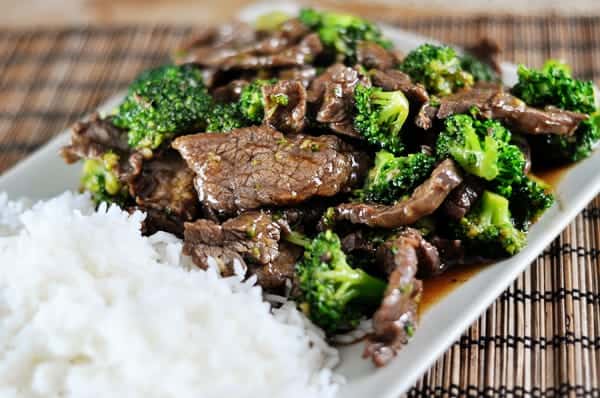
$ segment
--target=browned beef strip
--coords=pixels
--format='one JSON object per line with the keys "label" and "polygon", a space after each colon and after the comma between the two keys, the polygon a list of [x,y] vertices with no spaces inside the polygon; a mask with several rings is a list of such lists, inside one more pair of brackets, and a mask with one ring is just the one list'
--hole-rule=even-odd
{"label": "browned beef strip", "polygon": [[452,160],[446,159],[435,168],[429,178],[414,190],[411,196],[392,205],[387,205],[363,203],[355,203],[341,204],[335,208],[335,219],[341,221],[348,221],[354,224],[364,224],[371,227],[394,228],[412,224],[423,217],[432,214],[443,202],[450,192],[462,182],[462,177],[458,168]]}
{"label": "browned beef strip", "polygon": [[385,49],[376,43],[371,41],[360,41],[357,46],[357,62],[368,69],[375,69],[384,70],[392,68],[398,63],[398,61],[393,53]]}
{"label": "browned beef strip", "polygon": [[217,102],[234,102],[239,100],[242,89],[248,84],[248,81],[243,79],[236,79],[231,81],[224,85],[218,87],[213,90],[212,94],[214,98]]}
{"label": "browned beef strip", "polygon": [[179,137],[171,145],[180,152],[190,168],[196,172],[195,185],[201,203],[206,207],[224,215],[265,206],[281,206],[294,205],[305,201],[313,197],[329,197],[348,190],[359,180],[361,172],[368,161],[365,155],[334,136],[324,135],[318,137],[299,135],[287,137],[270,127],[264,125],[235,129],[228,134],[206,133]]}
{"label": "browned beef strip", "polygon": [[549,134],[572,135],[582,121],[588,119],[587,115],[575,112],[567,111],[555,107],[547,106],[542,110],[526,106],[524,102],[509,94],[502,93],[495,96],[492,100],[489,110],[488,117],[499,119],[516,131],[528,134]]}
{"label": "browned beef strip", "polygon": [[483,192],[483,186],[480,181],[470,176],[466,176],[464,181],[450,193],[442,205],[440,210],[450,219],[458,221],[465,216]]}
{"label": "browned beef strip", "polygon": [[185,224],[185,234],[184,253],[191,256],[196,265],[205,269],[209,266],[209,258],[212,258],[223,275],[232,275],[234,271],[234,263],[248,270],[249,274],[255,274],[259,285],[267,290],[282,292],[287,284],[292,288],[294,277],[295,263],[302,253],[302,249],[297,246],[283,242],[279,242],[281,234],[281,226],[267,213],[259,211],[250,211],[228,220],[220,225],[214,222],[202,219],[195,222]]}
{"label": "browned beef strip", "polygon": [[415,125],[420,128],[424,130],[429,130],[433,125],[434,120],[436,117],[438,111],[438,107],[433,105],[429,102],[425,102],[420,108],[415,118]]}
{"label": "browned beef strip", "polygon": [[370,85],[369,79],[361,74],[356,68],[348,67],[342,64],[334,64],[312,81],[307,94],[307,100],[316,108],[316,120],[321,123],[327,124],[332,130],[341,134],[356,137],[361,137],[359,133],[354,130],[353,125],[353,116],[352,112],[354,105],[353,99],[355,87],[360,83],[366,85]]}
{"label": "browned beef strip", "polygon": [[373,316],[374,333],[367,340],[363,356],[372,358],[373,363],[378,367],[385,366],[408,341],[412,336],[418,320],[418,306],[422,290],[422,282],[416,278],[419,262],[419,252],[423,239],[419,232],[411,228],[407,228],[380,246],[377,253],[379,263],[389,274],[387,288],[380,306]]}
{"label": "browned beef strip", "polygon": [[468,113],[472,107],[476,107],[483,111],[487,109],[495,95],[502,92],[502,86],[498,85],[487,85],[484,87],[477,86],[474,88],[461,90],[453,94],[440,98],[440,105],[436,116],[441,119],[444,119],[454,114],[459,114]]}
{"label": "browned beef strip", "polygon": [[208,28],[194,35],[184,42],[176,51],[174,57],[176,62],[180,64],[189,63],[194,63],[206,67],[216,68],[226,59],[236,54],[238,49],[250,46],[256,43],[258,38],[256,32],[249,24],[242,23],[224,25],[218,28]]}
{"label": "browned beef strip", "polygon": [[[159,156],[145,162],[140,174],[129,183],[129,191],[139,208],[145,211],[152,210],[145,221],[147,231],[165,230],[181,236],[183,232],[183,223],[194,220],[198,215],[199,207],[197,196],[193,183],[194,173],[181,158],[177,152],[170,150]],[[165,213],[163,217],[157,213]]]}
{"label": "browned beef strip", "polygon": [[295,80],[300,81],[305,88],[308,88],[313,79],[317,76],[317,72],[316,68],[310,65],[304,65],[306,66],[288,68],[282,69],[278,71],[277,76],[278,79],[289,80]]}
{"label": "browned beef strip", "polygon": [[473,45],[466,48],[466,51],[482,62],[490,66],[496,73],[501,74],[500,58],[502,50],[498,42],[488,37],[483,37],[478,42]]}
{"label": "browned beef strip", "polygon": [[[265,106],[264,107],[264,122],[285,133],[299,133],[305,128],[306,102],[306,91],[301,82],[293,80],[281,80],[272,85],[267,85],[262,88]],[[285,104],[281,104],[281,97],[285,97]]]}
{"label": "browned beef strip", "polygon": [[[198,245],[214,246],[235,252],[245,260],[264,265],[272,262],[279,254],[280,227],[268,214],[256,211],[244,213],[237,217],[228,220],[220,225],[209,220],[201,219],[191,223],[185,223],[185,239],[186,251],[192,253],[193,260],[199,267],[206,268],[208,264],[202,256],[194,256],[193,246]],[[233,262],[225,262],[231,264]]]}
{"label": "browned beef strip", "polygon": [[143,162],[143,158],[141,154],[137,152],[131,152],[127,143],[127,132],[116,127],[111,123],[110,118],[102,119],[98,113],[94,113],[88,120],[75,123],[71,129],[71,143],[61,149],[61,155],[66,162],[70,164],[82,159],[99,159],[108,152],[112,152],[119,155],[119,161],[116,173],[121,181],[127,182],[136,176],[141,172]]}
{"label": "browned beef strip", "polygon": [[454,94],[444,97],[440,101],[440,106],[436,117],[444,119],[453,114],[468,113],[472,107],[477,107],[484,117],[498,119],[517,132],[528,134],[551,134],[572,135],[581,121],[587,119],[587,115],[575,112],[571,112],[548,106],[543,109],[539,109],[527,106],[523,101],[508,93],[503,92],[501,86],[486,84],[477,86],[471,89],[463,89]]}
{"label": "browned beef strip", "polygon": [[260,286],[269,291],[281,291],[289,280],[291,289],[295,284],[295,266],[303,251],[301,247],[285,242],[280,242],[279,247],[279,255],[270,263],[262,265],[257,267],[251,264],[251,270],[257,277],[257,281]]}
{"label": "browned beef strip", "polygon": [[374,86],[380,87],[386,91],[395,91],[399,90],[403,92],[410,101],[420,105],[429,101],[429,96],[425,88],[420,84],[413,83],[408,75],[399,70],[393,69],[389,69],[387,70],[377,70],[371,71],[371,78]]}
{"label": "browned beef strip", "polygon": [[377,244],[367,237],[362,229],[358,229],[349,233],[342,238],[341,242],[342,248],[345,253],[362,252],[362,253],[374,255],[377,249]]}
{"label": "browned beef strip", "polygon": [[254,70],[277,67],[289,67],[302,66],[312,61],[324,49],[317,34],[310,34],[309,30],[297,20],[288,20],[275,32],[271,33],[248,31],[249,27],[243,24],[230,26],[220,29],[209,31],[201,37],[188,43],[177,52],[182,55],[176,57],[177,63],[194,63],[213,71],[242,70]]}

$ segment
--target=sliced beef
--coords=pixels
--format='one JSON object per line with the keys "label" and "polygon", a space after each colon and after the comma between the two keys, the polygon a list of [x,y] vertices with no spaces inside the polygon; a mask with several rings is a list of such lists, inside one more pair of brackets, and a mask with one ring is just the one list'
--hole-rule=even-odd
{"label": "sliced beef", "polygon": [[129,191],[139,207],[144,211],[153,210],[145,221],[145,227],[147,231],[166,230],[182,237],[183,233],[183,223],[194,220],[198,215],[199,207],[197,196],[193,183],[194,173],[181,158],[177,152],[171,150],[144,163],[141,173],[134,178],[129,184]]}
{"label": "sliced beef", "polygon": [[475,44],[466,48],[466,52],[467,52],[482,62],[490,66],[497,74],[501,74],[500,58],[502,50],[498,42],[488,37],[482,38]]}
{"label": "sliced beef", "polygon": [[419,252],[423,239],[418,231],[409,228],[382,244],[378,250],[378,262],[389,274],[387,288],[380,306],[373,316],[373,325],[374,331],[367,341],[363,356],[372,358],[374,364],[378,367],[385,366],[408,341],[413,334],[418,320],[418,307],[422,290],[422,282],[416,278],[419,262]]}
{"label": "sliced beef", "polygon": [[308,88],[313,79],[317,76],[317,72],[316,68],[310,65],[304,65],[306,66],[288,68],[282,69],[278,71],[277,76],[278,79],[289,80],[295,80],[300,81],[305,88]]}
{"label": "sliced beef", "polygon": [[353,129],[353,115],[352,111],[354,106],[353,100],[355,87],[360,83],[366,85],[370,85],[369,79],[363,75],[355,68],[348,67],[342,64],[334,64],[319,76],[313,80],[309,88],[307,97],[308,101],[316,111],[316,120],[321,123],[328,125],[332,130],[343,135],[348,135],[354,137],[360,137],[360,134]]}
{"label": "sliced beef", "polygon": [[293,80],[280,80],[274,84],[264,86],[262,90],[265,104],[265,112],[264,122],[285,133],[299,133],[305,128],[306,102],[306,90],[301,82]]}
{"label": "sliced beef", "polygon": [[527,134],[548,134],[571,135],[578,127],[580,122],[587,119],[587,115],[575,112],[571,112],[548,106],[543,109],[539,109],[527,106],[523,101],[508,93],[503,92],[501,86],[486,84],[469,89],[465,89],[449,96],[443,97],[440,101],[440,106],[436,117],[444,119],[453,114],[468,113],[472,107],[477,107],[484,117],[500,120],[515,131]]}
{"label": "sliced beef", "polygon": [[324,135],[318,137],[299,135],[287,137],[270,127],[264,125],[235,129],[228,134],[208,133],[178,137],[171,145],[180,152],[190,168],[196,172],[195,185],[201,203],[206,207],[222,215],[229,215],[239,211],[254,209],[264,206],[285,206],[298,204],[314,197],[329,197],[348,190],[360,179],[360,174],[368,160],[366,156],[334,136]]}
{"label": "sliced beef", "polygon": [[387,205],[363,203],[351,203],[339,205],[335,209],[335,218],[339,221],[348,221],[354,224],[364,224],[371,227],[394,228],[412,224],[423,217],[432,214],[443,202],[453,189],[457,187],[462,181],[461,173],[455,163],[451,159],[446,159],[435,168],[429,178],[414,190],[411,196],[392,205]]}
{"label": "sliced beef", "polygon": [[245,69],[256,70],[266,68],[277,68],[302,66],[311,63],[323,50],[323,46],[317,34],[309,34],[298,43],[285,49],[278,53],[270,54],[263,54],[259,52],[240,53],[230,57],[223,61],[218,67],[224,70],[237,69]]}
{"label": "sliced beef", "polygon": [[[279,254],[280,227],[268,214],[260,212],[248,212],[226,221],[220,225],[212,221],[201,219],[191,223],[185,223],[185,240],[184,251],[192,256],[194,263],[201,268],[206,268],[210,265],[205,247],[220,248],[223,254],[219,257],[223,264],[218,267],[226,274],[233,274],[233,261],[242,259],[240,264],[245,266],[247,261],[263,265],[271,263]],[[236,254],[228,259],[223,256],[234,253]],[[217,249],[210,249],[209,253],[214,253]]]}
{"label": "sliced beef", "polygon": [[218,87],[213,90],[212,94],[215,100],[222,103],[238,101],[243,88],[248,84],[248,80],[239,79],[235,79],[224,85]]}
{"label": "sliced beef", "polygon": [[457,114],[469,113],[470,109],[475,106],[476,107],[483,111],[488,109],[493,98],[498,94],[502,92],[502,86],[498,85],[487,85],[483,87],[477,86],[471,89],[464,89],[448,96],[442,97],[440,100],[440,105],[436,116],[441,119],[444,119],[452,115]]}
{"label": "sliced beef", "polygon": [[[297,20],[289,20],[277,31],[264,37],[264,33],[256,32],[247,32],[242,28],[247,25],[235,25],[235,27],[215,30],[189,43],[178,51],[181,55],[175,59],[180,63],[194,63],[209,69],[218,71],[239,70],[256,70],[268,68],[274,68],[302,66],[313,61],[316,56],[322,52],[323,48],[318,35],[310,33],[308,29]],[[233,29],[237,30],[236,34],[231,33]]]}
{"label": "sliced beef", "polygon": [[386,91],[395,91],[399,90],[403,92],[411,102],[421,105],[429,101],[429,96],[425,88],[421,84],[413,83],[408,75],[399,70],[393,69],[386,70],[375,70],[371,72],[371,77],[373,85],[381,88]]}
{"label": "sliced beef", "polygon": [[429,130],[433,125],[435,119],[438,112],[438,107],[432,104],[428,101],[423,104],[420,108],[415,118],[415,125],[420,128],[424,130]]}
{"label": "sliced beef", "polygon": [[430,238],[431,244],[436,247],[442,261],[445,265],[445,269],[457,264],[465,264],[469,261],[465,261],[465,249],[461,240],[444,238],[439,236],[434,236]]}
{"label": "sliced beef", "polygon": [[272,211],[273,217],[276,218],[282,229],[282,233],[289,233],[293,230],[306,233],[309,232],[314,232],[317,224],[328,207],[329,203],[321,198],[316,199],[318,200],[311,200],[302,204],[301,206],[293,207],[280,208]]}
{"label": "sliced beef", "polygon": [[224,25],[218,28],[209,28],[197,33],[184,42],[175,52],[175,61],[180,64],[187,63],[193,63],[207,67],[217,67],[225,60],[230,57],[235,55],[238,49],[247,47],[255,44],[258,38],[256,32],[250,25],[243,23],[232,24]]}
{"label": "sliced beef", "polygon": [[524,102],[513,96],[506,93],[495,95],[489,108],[488,117],[498,119],[502,121],[515,131],[527,134],[549,134],[572,135],[582,121],[587,119],[587,115],[575,112],[566,111],[555,107],[547,106],[542,110],[526,106]]}
{"label": "sliced beef", "polygon": [[103,155],[109,152],[116,153],[119,157],[119,161],[116,173],[121,181],[127,182],[136,176],[141,172],[143,161],[143,156],[137,152],[131,152],[127,142],[127,132],[118,128],[112,124],[110,118],[102,119],[98,113],[94,113],[87,121],[78,122],[71,127],[71,143],[61,149],[61,155],[66,162],[70,164],[82,159],[101,159]]}
{"label": "sliced beef", "polygon": [[470,176],[466,176],[464,181],[450,193],[442,205],[440,209],[444,215],[453,220],[457,221],[464,217],[475,203],[483,192],[483,186],[480,181]]}
{"label": "sliced beef", "polygon": [[260,286],[269,291],[281,291],[289,282],[290,288],[294,288],[295,272],[295,266],[304,251],[301,247],[285,242],[280,242],[279,247],[279,255],[270,263],[258,266],[250,264],[251,271],[257,276],[257,281]]}
{"label": "sliced beef", "polygon": [[341,242],[342,248],[345,253],[354,253],[359,252],[363,253],[367,255],[374,255],[377,249],[377,243],[370,239],[368,235],[365,231],[361,229],[357,229],[349,233],[342,238]]}
{"label": "sliced beef", "polygon": [[228,220],[221,224],[204,219],[185,224],[185,234],[184,253],[191,256],[195,264],[205,270],[211,263],[215,264],[223,275],[234,275],[236,265],[257,276],[257,283],[268,291],[283,293],[286,287],[292,287],[295,274],[295,263],[302,253],[302,249],[297,246],[280,241],[281,233],[281,225],[267,213],[259,211],[250,211]]}
{"label": "sliced beef", "polygon": [[376,43],[371,41],[360,41],[357,46],[357,62],[368,69],[376,69],[383,70],[393,68],[398,62],[398,61],[393,53],[387,50]]}

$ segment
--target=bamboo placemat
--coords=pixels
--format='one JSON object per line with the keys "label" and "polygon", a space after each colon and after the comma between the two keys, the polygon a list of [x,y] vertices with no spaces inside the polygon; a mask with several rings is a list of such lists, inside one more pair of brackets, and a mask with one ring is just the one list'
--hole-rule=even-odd
{"label": "bamboo placemat", "polygon": [[[600,396],[600,197],[594,200],[561,235],[436,363],[407,395],[428,397],[497,396],[521,397]],[[167,60],[168,54],[191,30],[187,27],[151,26],[123,27],[83,27],[54,30],[0,30],[0,172],[4,171],[107,98],[125,87],[140,70]],[[547,58],[563,58],[571,64],[576,75],[589,79],[600,78],[600,39],[600,17],[578,18],[544,17],[484,17],[472,19],[451,17],[395,20],[401,26],[457,45],[468,45],[484,34],[494,38],[504,46],[506,59],[538,66]]]}

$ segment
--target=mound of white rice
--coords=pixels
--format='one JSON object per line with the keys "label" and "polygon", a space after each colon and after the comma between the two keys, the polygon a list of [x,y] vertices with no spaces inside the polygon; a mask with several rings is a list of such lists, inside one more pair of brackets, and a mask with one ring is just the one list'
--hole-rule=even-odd
{"label": "mound of white rice", "polygon": [[0,397],[73,397],[82,398],[129,397],[160,398],[211,397],[333,397],[337,388],[331,369],[337,361],[337,353],[325,343],[321,334],[289,303],[272,313],[252,279],[244,283],[240,277],[220,278],[212,271],[190,271],[181,255],[181,241],[163,232],[146,239],[139,234],[142,213],[129,215],[116,207],[94,211],[88,197],[66,193],[49,201],[39,203],[29,210],[0,196]]}

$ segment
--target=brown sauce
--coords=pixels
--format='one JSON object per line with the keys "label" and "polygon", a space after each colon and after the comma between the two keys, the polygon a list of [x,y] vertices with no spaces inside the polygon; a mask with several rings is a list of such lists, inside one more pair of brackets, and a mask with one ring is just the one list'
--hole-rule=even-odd
{"label": "brown sauce", "polygon": [[532,172],[533,175],[538,178],[545,182],[550,186],[555,187],[562,179],[568,170],[569,170],[577,163],[571,163],[573,164],[568,164],[551,168],[535,169]]}
{"label": "brown sauce", "polygon": [[419,307],[419,312],[423,313],[430,309],[435,304],[445,297],[455,289],[459,287],[484,268],[487,264],[462,265],[453,267],[440,275],[429,278],[423,280],[423,291]]}
{"label": "brown sauce", "polygon": [[[423,313],[429,310],[435,304],[440,301],[455,289],[459,287],[489,264],[481,264],[457,266],[440,275],[423,280],[423,291],[421,301],[419,307],[419,312]],[[550,168],[534,170],[532,174],[552,187],[555,187],[561,181],[565,174],[574,164],[567,165]]]}

